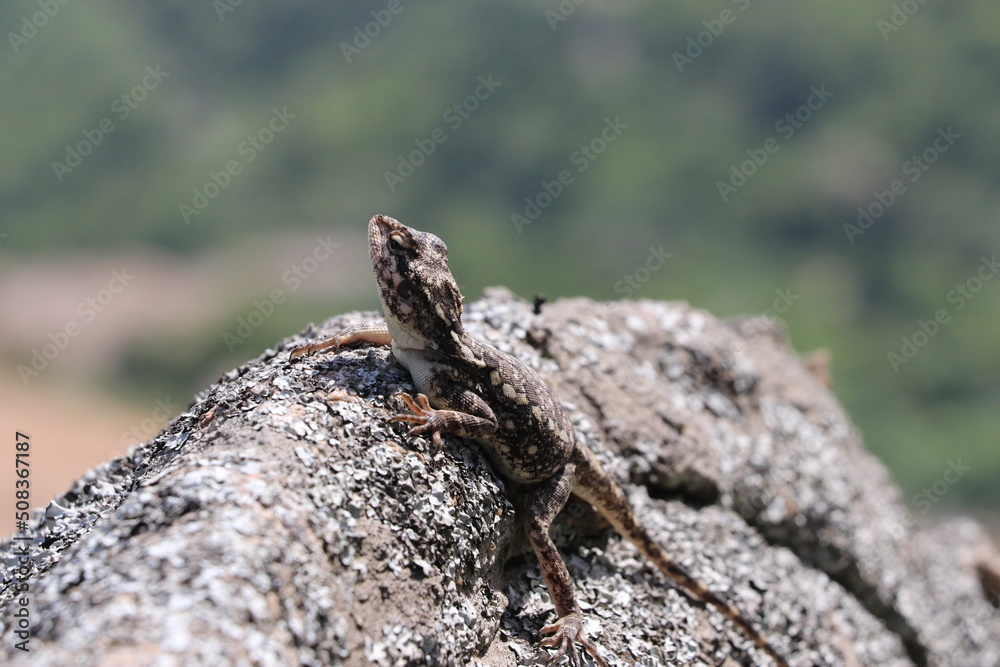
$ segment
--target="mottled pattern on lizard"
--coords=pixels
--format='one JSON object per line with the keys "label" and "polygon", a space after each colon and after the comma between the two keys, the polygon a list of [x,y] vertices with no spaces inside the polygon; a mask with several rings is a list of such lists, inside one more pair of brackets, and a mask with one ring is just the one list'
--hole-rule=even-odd
{"label": "mottled pattern on lizard", "polygon": [[695,580],[660,547],[640,524],[625,495],[589,449],[579,442],[566,412],[544,380],[536,372],[509,355],[466,334],[461,319],[463,298],[447,265],[447,247],[436,235],[412,229],[387,216],[375,215],[369,223],[369,249],[386,323],[356,325],[326,340],[293,349],[291,359],[359,341],[392,346],[393,356],[408,370],[419,393],[416,397],[400,396],[411,412],[392,418],[414,424],[406,435],[429,435],[439,447],[442,434],[476,439],[497,472],[512,483],[517,492],[527,494],[523,519],[556,610],[557,621],[543,628],[543,646],[556,648],[550,663],[566,656],[572,665],[580,665],[579,644],[603,667],[607,664],[586,634],[568,570],[549,535],[549,527],[572,493],[593,505],[613,527],[691,597],[716,608],[781,667],[788,664],[738,610]]}

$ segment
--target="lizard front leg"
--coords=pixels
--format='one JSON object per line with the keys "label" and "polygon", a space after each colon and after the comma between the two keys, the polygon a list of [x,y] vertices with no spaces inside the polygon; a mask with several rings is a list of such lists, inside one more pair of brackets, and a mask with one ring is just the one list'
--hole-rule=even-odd
{"label": "lizard front leg", "polygon": [[558,618],[555,622],[542,628],[541,633],[552,635],[540,641],[542,646],[557,648],[550,661],[551,665],[568,654],[570,664],[574,667],[581,665],[577,645],[581,645],[601,667],[607,667],[596,646],[587,636],[583,626],[584,620],[572,587],[572,580],[564,562],[549,535],[549,529],[553,520],[565,504],[573,488],[575,466],[569,463],[558,473],[537,485],[532,492],[525,519],[528,535],[541,567],[544,579],[556,609]]}
{"label": "lizard front leg", "polygon": [[[389,421],[396,422],[407,422],[415,424],[407,433],[407,437],[430,433],[435,447],[442,447],[441,433],[470,438],[486,438],[496,430],[497,421],[493,412],[479,396],[467,390],[455,389],[456,395],[452,400],[439,399],[434,402],[445,409],[436,409],[431,407],[429,398],[421,392],[415,398],[405,393],[397,395],[414,414],[399,414]],[[451,405],[461,406],[460,409],[446,409]]]}
{"label": "lizard front leg", "polygon": [[351,326],[326,339],[293,348],[289,354],[289,360],[302,356],[309,356],[318,352],[331,348],[335,349],[339,347],[357,342],[368,342],[383,345],[392,345],[392,339],[385,322],[370,322]]}

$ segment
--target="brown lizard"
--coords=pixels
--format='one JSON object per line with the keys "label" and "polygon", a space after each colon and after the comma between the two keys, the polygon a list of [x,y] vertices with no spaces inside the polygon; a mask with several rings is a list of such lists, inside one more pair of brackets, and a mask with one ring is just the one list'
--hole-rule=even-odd
{"label": "brown lizard", "polygon": [[652,539],[635,515],[625,495],[589,449],[578,441],[569,417],[544,380],[536,372],[509,355],[466,334],[461,319],[463,298],[447,265],[447,247],[436,235],[412,229],[387,216],[375,215],[368,225],[369,251],[386,321],[352,326],[331,338],[292,349],[290,359],[359,341],[391,346],[394,357],[410,372],[418,396],[399,395],[413,414],[398,415],[391,420],[413,423],[406,436],[429,434],[437,447],[441,446],[441,433],[475,439],[497,472],[526,496],[524,521],[557,613],[557,621],[542,628],[542,646],[556,648],[550,664],[567,655],[572,666],[580,665],[577,643],[602,667],[608,666],[585,631],[582,613],[574,594],[570,575],[549,534],[550,525],[572,493],[595,507],[613,527],[691,597],[716,608],[780,666],[788,664],[738,610],[698,582]]}

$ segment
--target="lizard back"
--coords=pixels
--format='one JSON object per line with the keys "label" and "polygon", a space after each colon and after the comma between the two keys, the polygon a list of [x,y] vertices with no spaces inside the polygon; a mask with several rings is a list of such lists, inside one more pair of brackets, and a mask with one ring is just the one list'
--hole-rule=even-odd
{"label": "lizard back", "polygon": [[[476,361],[445,354],[416,354],[394,348],[394,354],[410,372],[418,391],[427,395],[435,407],[463,412],[473,411],[478,403],[470,395],[475,395],[491,408],[497,423],[497,430],[488,438],[476,438],[498,472],[508,478],[524,483],[536,482],[546,479],[568,462],[574,450],[575,434],[567,414],[547,384],[534,370],[507,354],[490,345],[466,336],[464,345]],[[455,392],[454,385],[462,385],[468,392]]]}

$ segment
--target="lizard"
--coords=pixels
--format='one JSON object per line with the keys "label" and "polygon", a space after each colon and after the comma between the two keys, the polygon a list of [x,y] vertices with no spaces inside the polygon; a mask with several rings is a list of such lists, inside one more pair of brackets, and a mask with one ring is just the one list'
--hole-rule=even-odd
{"label": "lizard", "polygon": [[567,658],[574,667],[580,664],[579,644],[600,667],[608,665],[585,630],[583,614],[575,596],[571,576],[549,534],[550,525],[572,494],[591,504],[623,536],[695,601],[713,606],[780,667],[787,667],[787,662],[739,610],[699,582],[661,547],[641,524],[625,494],[589,448],[578,439],[568,414],[542,376],[519,360],[467,334],[461,321],[463,297],[447,264],[447,246],[434,234],[418,231],[384,215],[375,215],[368,224],[369,250],[385,321],[354,325],[326,339],[292,348],[289,360],[359,342],[391,346],[393,356],[409,372],[418,393],[397,395],[411,412],[393,417],[390,421],[411,423],[406,436],[430,435],[435,447],[442,447],[442,434],[472,439],[479,444],[495,471],[508,483],[507,491],[526,494],[519,503],[528,538],[536,555],[558,618],[541,629],[541,647],[556,649],[548,664]]}

